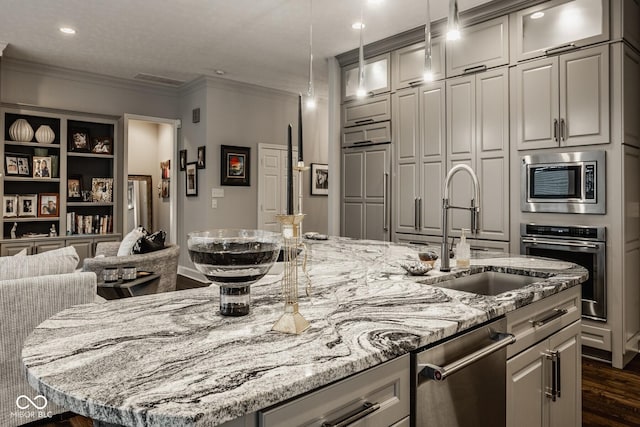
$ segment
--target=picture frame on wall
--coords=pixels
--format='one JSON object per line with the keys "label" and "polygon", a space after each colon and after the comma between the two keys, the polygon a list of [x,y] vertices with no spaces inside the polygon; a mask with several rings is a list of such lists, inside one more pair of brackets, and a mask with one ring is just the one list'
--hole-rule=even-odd
{"label": "picture frame on wall", "polygon": [[36,217],[36,211],[38,204],[38,194],[29,194],[27,195],[18,195],[18,217]]}
{"label": "picture frame on wall", "polygon": [[311,163],[311,167],[310,176],[311,181],[310,185],[311,191],[311,195],[318,196],[328,196],[329,184],[328,179],[329,177],[328,164]]}
{"label": "picture frame on wall", "polygon": [[15,176],[19,175],[18,168],[18,159],[16,155],[11,154],[7,153],[6,155],[5,153],[5,174],[8,175],[15,175]]}
{"label": "picture frame on wall", "polygon": [[18,175],[21,176],[27,177],[31,176],[30,164],[31,164],[30,156],[26,155],[17,155],[18,171]]}
{"label": "picture frame on wall", "polygon": [[179,159],[180,163],[179,170],[181,171],[185,171],[187,162],[187,150],[185,149],[179,151]]}
{"label": "picture frame on wall", "polygon": [[186,196],[198,196],[198,185],[197,166],[197,162],[191,162],[186,164]]}
{"label": "picture frame on wall", "polygon": [[84,128],[72,128],[69,130],[68,143],[68,150],[72,152],[90,152],[91,147],[90,144],[90,135],[88,129]]}
{"label": "picture frame on wall", "polygon": [[109,155],[113,154],[113,139],[109,136],[103,136],[99,137],[93,137],[91,140],[91,152],[97,154],[104,154]]}
{"label": "picture frame on wall", "polygon": [[170,194],[170,179],[162,179],[161,188],[161,197],[164,199],[169,198]]}
{"label": "picture frame on wall", "polygon": [[67,201],[82,201],[82,190],[83,192],[82,183],[82,175],[73,175],[68,177],[67,184]]}
{"label": "picture frame on wall", "polygon": [[51,170],[52,160],[51,156],[32,156],[32,169],[34,178],[51,179]]}
{"label": "picture frame on wall", "polygon": [[17,217],[18,213],[18,199],[16,195],[7,195],[3,197],[3,217],[6,218]]}
{"label": "picture frame on wall", "polygon": [[38,217],[59,217],[59,193],[39,193],[38,213]]}
{"label": "picture frame on wall", "polygon": [[113,178],[92,178],[92,198],[93,202],[98,202],[107,203],[113,201]]}
{"label": "picture frame on wall", "polygon": [[221,185],[234,186],[250,186],[250,147],[221,145]]}
{"label": "picture frame on wall", "polygon": [[197,168],[200,169],[205,169],[206,167],[206,146],[201,146],[197,148]]}

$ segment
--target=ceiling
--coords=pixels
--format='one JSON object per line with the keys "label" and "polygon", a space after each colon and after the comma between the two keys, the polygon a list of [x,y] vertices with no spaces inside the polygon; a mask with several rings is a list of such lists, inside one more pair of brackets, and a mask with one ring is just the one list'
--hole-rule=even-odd
{"label": "ceiling", "polygon": [[[224,78],[292,92],[306,92],[308,74],[310,0],[65,0],[48,1],[36,0],[0,0],[0,44],[9,43],[2,56],[33,62],[129,79],[141,73],[187,82],[204,75],[218,77],[214,70],[225,70]],[[423,25],[426,17],[426,0],[313,0],[313,31],[314,83],[319,94],[327,93],[327,59],[358,47],[360,33],[350,25],[360,18],[361,4],[364,4],[365,44]],[[447,17],[448,0],[430,0],[432,21]],[[462,12],[489,0],[458,0]],[[65,35],[58,30],[64,26],[71,27],[78,32],[74,35]]]}

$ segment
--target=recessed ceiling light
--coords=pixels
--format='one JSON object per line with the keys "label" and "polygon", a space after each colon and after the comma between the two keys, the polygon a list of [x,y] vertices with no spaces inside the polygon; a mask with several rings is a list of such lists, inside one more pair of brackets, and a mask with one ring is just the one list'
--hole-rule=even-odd
{"label": "recessed ceiling light", "polygon": [[65,34],[76,34],[76,30],[70,27],[61,27],[60,26],[59,31]]}
{"label": "recessed ceiling light", "polygon": [[217,69],[213,71],[216,72],[214,73],[221,76],[225,74],[227,73],[223,70],[221,69]]}
{"label": "recessed ceiling light", "polygon": [[544,12],[535,12],[529,17],[532,19],[539,19],[543,17],[544,16]]}
{"label": "recessed ceiling light", "polygon": [[352,24],[352,29],[358,30],[362,28],[366,28],[366,25],[360,22],[356,22]]}

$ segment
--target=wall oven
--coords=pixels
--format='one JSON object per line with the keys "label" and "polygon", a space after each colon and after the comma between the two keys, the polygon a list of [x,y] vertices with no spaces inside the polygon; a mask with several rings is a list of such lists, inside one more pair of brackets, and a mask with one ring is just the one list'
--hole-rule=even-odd
{"label": "wall oven", "polygon": [[566,226],[543,225],[533,224],[521,224],[521,242],[520,246],[521,254],[553,258],[570,262],[583,266],[589,271],[589,279],[582,284],[582,311],[583,317],[606,322],[606,227]]}
{"label": "wall oven", "polygon": [[585,152],[549,153],[521,156],[521,211],[526,212],[544,212],[598,214],[606,214],[605,181],[605,151],[589,151]]}

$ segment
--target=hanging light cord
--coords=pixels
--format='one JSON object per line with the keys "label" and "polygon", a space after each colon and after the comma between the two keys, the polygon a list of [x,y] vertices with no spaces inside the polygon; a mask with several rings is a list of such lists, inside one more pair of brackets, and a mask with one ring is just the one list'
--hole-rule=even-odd
{"label": "hanging light cord", "polygon": [[427,0],[426,5],[426,13],[425,36],[425,47],[424,70],[424,80],[428,81],[433,78],[432,73],[432,51],[431,28],[431,22],[430,7],[429,0]]}
{"label": "hanging light cord", "polygon": [[359,57],[359,72],[358,91],[364,91],[364,57],[363,38],[364,22],[363,18],[364,2],[365,0],[361,0],[360,29],[360,34]]}
{"label": "hanging light cord", "polygon": [[310,0],[309,23],[310,21],[309,28],[309,71],[308,94],[309,98],[314,96],[313,78],[313,0]]}

